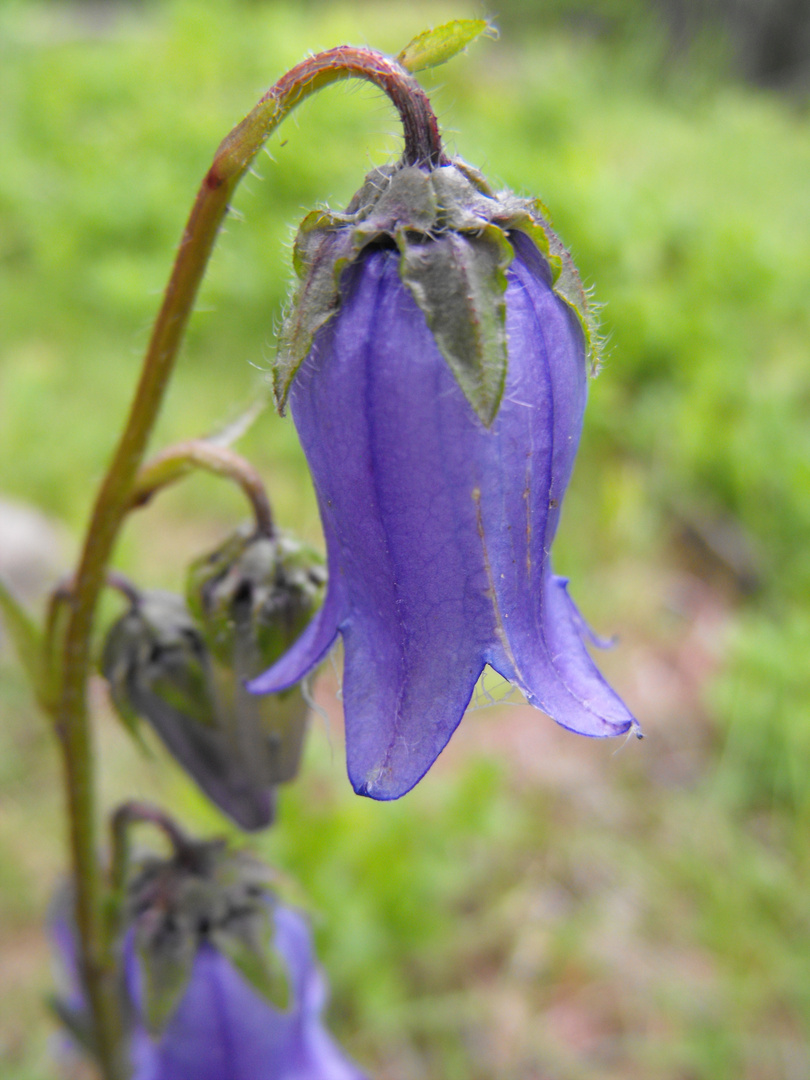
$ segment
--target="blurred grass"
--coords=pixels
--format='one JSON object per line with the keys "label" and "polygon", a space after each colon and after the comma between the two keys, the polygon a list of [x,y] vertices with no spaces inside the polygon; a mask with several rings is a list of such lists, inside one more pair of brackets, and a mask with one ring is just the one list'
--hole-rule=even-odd
{"label": "blurred grass", "polygon": [[[258,846],[298,880],[319,914],[319,940],[332,983],[335,1030],[375,1077],[525,1080],[797,1080],[810,1074],[808,936],[810,689],[810,498],[810,248],[810,121],[806,107],[734,84],[711,52],[673,65],[653,27],[601,40],[554,23],[521,35],[514,16],[503,39],[424,77],[452,147],[496,181],[544,198],[603,309],[607,362],[592,391],[583,446],[554,556],[590,619],[623,638],[603,666],[640,715],[651,739],[621,752],[530,724],[525,752],[522,709],[507,706],[468,717],[439,767],[403,802],[379,807],[348,793],[337,736],[331,755],[319,723],[314,724],[305,776],[284,795],[279,824]],[[129,401],[146,337],[193,194],[219,140],[279,73],[310,51],[350,39],[394,52],[424,26],[478,10],[464,5],[292,5],[229,0],[75,6],[6,0],[0,21],[0,494],[38,504],[78,536]],[[155,444],[207,431],[240,410],[267,369],[288,276],[291,227],[317,201],[345,204],[368,169],[398,152],[394,113],[371,89],[339,87],[304,105],[240,191],[210,269]],[[62,863],[58,763],[11,656],[0,656],[0,1068],[12,1080],[52,1075],[41,996],[50,982],[40,920]],[[184,564],[245,513],[240,497],[217,480],[199,478],[166,495],[128,527],[118,562],[144,584],[179,587]],[[224,827],[161,754],[141,763],[101,703],[105,799],[159,795],[198,827]],[[290,423],[265,414],[241,444],[267,478],[280,520],[317,539],[317,513]]]}

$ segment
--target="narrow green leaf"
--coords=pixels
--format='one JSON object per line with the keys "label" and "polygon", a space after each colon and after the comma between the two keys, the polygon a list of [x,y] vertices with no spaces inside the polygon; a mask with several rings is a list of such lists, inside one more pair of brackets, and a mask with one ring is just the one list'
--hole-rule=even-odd
{"label": "narrow green leaf", "polygon": [[255,421],[267,407],[272,395],[266,382],[262,381],[255,389],[251,400],[248,405],[242,408],[238,413],[205,436],[204,441],[219,447],[230,447],[243,438]]}
{"label": "narrow green leaf", "polygon": [[43,639],[40,629],[13,595],[4,583],[0,579],[0,613],[18,656],[31,684],[34,693],[39,701],[45,693],[43,662]]}
{"label": "narrow green leaf", "polygon": [[426,318],[440,351],[450,367],[462,391],[485,426],[490,426],[496,417],[504,387],[507,365],[507,343],[505,327],[506,270],[514,254],[503,231],[491,225],[482,227],[478,235],[462,235],[450,232],[422,243],[410,241],[402,231],[397,238],[401,253],[400,274]]}
{"label": "narrow green leaf", "polygon": [[441,65],[453,57],[484,32],[488,31],[494,35],[494,29],[483,19],[469,20],[462,19],[450,21],[434,29],[425,31],[416,36],[401,52],[396,58],[400,65],[411,73]]}

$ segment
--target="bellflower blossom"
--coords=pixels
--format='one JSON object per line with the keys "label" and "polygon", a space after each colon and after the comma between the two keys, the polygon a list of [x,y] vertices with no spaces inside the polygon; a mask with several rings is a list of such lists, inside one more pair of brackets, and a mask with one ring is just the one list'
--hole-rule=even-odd
{"label": "bellflower blossom", "polygon": [[329,578],[324,606],[295,645],[249,688],[257,692],[279,691],[301,679],[323,658],[340,632],[345,650],[343,692],[349,777],[358,793],[381,799],[397,798],[414,786],[431,766],[460,721],[486,663],[521,689],[528,701],[574,732],[602,738],[637,729],[636,721],[593,664],[584,642],[597,644],[568,594],[566,580],[553,574],[549,555],[580,438],[588,377],[587,302],[567,253],[549,228],[539,203],[493,192],[473,169],[458,162],[429,172],[412,167],[376,171],[344,215],[310,214],[299,233],[295,261],[302,283],[285,327],[275,381],[281,405],[287,398],[313,478],[327,546]]}
{"label": "bellflower blossom", "polygon": [[[272,900],[258,884],[256,864],[228,854],[217,842],[194,845],[191,859],[151,860],[129,894],[134,917],[122,941],[121,996],[130,1080],[366,1080],[360,1070],[344,1056],[322,1022],[327,993],[326,982],[314,954],[309,926],[301,912]],[[54,904],[52,935],[60,961],[61,985],[55,1007],[73,1040],[92,1056],[91,1022],[79,971],[76,936],[67,889]],[[287,992],[285,1003],[277,1002],[279,977]]]}
{"label": "bellflower blossom", "polygon": [[[342,1053],[323,1025],[321,1014],[326,1000],[326,983],[314,957],[310,931],[303,916],[289,907],[274,907],[275,946],[288,968],[292,1005],[287,1011],[273,1006],[254,990],[227,957],[207,942],[199,943],[186,991],[163,1033],[152,1037],[139,1017],[131,1040],[132,1080],[364,1080],[363,1074]],[[126,952],[126,967],[132,997],[137,1006],[141,996],[139,970],[130,938]]]}

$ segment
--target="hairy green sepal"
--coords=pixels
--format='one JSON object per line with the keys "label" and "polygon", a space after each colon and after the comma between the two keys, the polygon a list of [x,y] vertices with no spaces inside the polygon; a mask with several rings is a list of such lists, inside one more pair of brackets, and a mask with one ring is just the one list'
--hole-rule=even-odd
{"label": "hairy green sepal", "polygon": [[519,230],[530,237],[549,264],[554,290],[578,314],[594,366],[596,335],[585,291],[568,253],[549,225],[546,209],[539,200],[522,199],[509,192],[495,193],[477,171],[458,160],[428,171],[417,166],[388,166],[372,171],[343,214],[319,209],[303,220],[294,246],[294,266],[300,282],[281,331],[274,371],[274,388],[279,411],[283,411],[293,379],[310,350],[316,334],[340,309],[342,274],[371,244],[389,243],[400,251],[400,276],[421,310],[438,346],[467,400],[485,426],[491,426],[497,414],[505,382],[508,361],[505,322],[506,272],[514,254],[509,234]]}

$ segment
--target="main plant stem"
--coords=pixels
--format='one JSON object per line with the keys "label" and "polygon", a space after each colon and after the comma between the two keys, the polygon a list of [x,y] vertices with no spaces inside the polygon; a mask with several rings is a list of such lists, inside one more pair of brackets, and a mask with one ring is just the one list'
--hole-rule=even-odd
{"label": "main plant stem", "polygon": [[387,93],[399,112],[405,135],[404,162],[434,166],[445,162],[437,124],[426,95],[406,70],[394,61],[372,50],[342,46],[307,59],[283,76],[221,143],[197,195],[153,331],[126,426],[95,502],[76,573],[63,649],[59,699],[56,710],[57,729],[63,750],[75,890],[75,910],[86,990],[94,1020],[96,1048],[105,1080],[121,1080],[127,1074],[122,1054],[113,955],[103,932],[101,875],[97,860],[95,789],[91,734],[86,701],[92,630],[96,607],[116,538],[132,502],[132,490],[211,251],[235,188],[268,137],[295,106],[317,90],[343,78],[360,78],[371,82]]}

